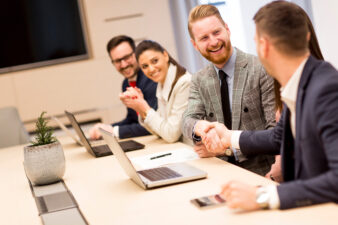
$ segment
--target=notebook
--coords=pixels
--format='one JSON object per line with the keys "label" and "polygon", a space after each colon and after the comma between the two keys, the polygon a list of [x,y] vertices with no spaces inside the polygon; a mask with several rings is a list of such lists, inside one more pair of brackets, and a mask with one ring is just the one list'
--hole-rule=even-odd
{"label": "notebook", "polygon": [[124,151],[121,148],[113,134],[100,128],[99,129],[104,139],[114,154],[121,166],[129,177],[138,185],[144,189],[149,189],[162,186],[195,180],[201,179],[207,177],[207,173],[201,170],[189,165],[185,163],[181,163],[169,164],[165,166],[157,167],[149,169],[136,171],[136,170]]}
{"label": "notebook", "polygon": [[[69,120],[72,126],[79,137],[80,139],[80,143],[86,148],[87,152],[96,157],[101,157],[111,155],[113,154],[110,148],[103,142],[99,140],[97,141],[89,141],[84,134],[75,117],[71,112],[65,111],[65,113]],[[131,140],[127,140],[129,141],[123,141],[118,143],[124,151],[131,151],[141,149],[145,148],[144,147],[144,145],[135,141]]]}

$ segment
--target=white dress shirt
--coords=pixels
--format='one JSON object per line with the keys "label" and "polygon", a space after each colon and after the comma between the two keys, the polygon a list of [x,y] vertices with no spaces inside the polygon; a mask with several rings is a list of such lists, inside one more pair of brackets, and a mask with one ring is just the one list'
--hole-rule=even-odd
{"label": "white dress shirt", "polygon": [[181,129],[182,117],[183,113],[187,107],[190,87],[191,75],[187,72],[182,76],[179,79],[176,83],[169,99],[169,94],[176,76],[176,66],[170,63],[165,81],[163,85],[158,83],[156,95],[158,102],[158,107],[157,112],[153,109],[148,110],[146,118],[145,117],[144,122],[139,115],[139,120],[140,124],[146,128],[150,132],[159,136],[168,142],[175,142],[180,138],[182,134]]}
{"label": "white dress shirt", "polygon": [[281,97],[282,101],[286,104],[290,111],[291,116],[290,118],[290,122],[292,134],[295,139],[296,124],[295,119],[296,121],[296,102],[299,84],[302,72],[304,68],[305,64],[308,59],[309,58],[305,58],[295,72],[284,87],[281,88]]}

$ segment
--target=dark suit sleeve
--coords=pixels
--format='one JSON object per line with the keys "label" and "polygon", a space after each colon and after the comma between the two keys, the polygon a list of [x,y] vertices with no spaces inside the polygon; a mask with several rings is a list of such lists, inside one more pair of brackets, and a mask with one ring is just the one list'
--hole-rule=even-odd
{"label": "dark suit sleeve", "polygon": [[[312,113],[315,126],[308,132],[308,136],[302,140],[301,146],[303,151],[324,151],[324,158],[318,157],[313,157],[308,159],[304,159],[307,166],[321,168],[316,170],[317,174],[311,174],[312,178],[306,179],[301,179],[294,181],[283,183],[277,187],[278,194],[280,199],[281,209],[285,209],[302,206],[330,202],[334,202],[338,203],[338,112],[338,93],[337,89],[338,85],[338,81],[337,77],[330,80],[325,77],[320,80],[326,80],[327,84],[320,92],[319,97],[310,99],[314,105],[314,109]],[[317,92],[319,90],[312,90],[313,92]],[[321,81],[317,81],[313,83],[318,83]],[[333,75],[337,76],[337,72]]]}
{"label": "dark suit sleeve", "polygon": [[123,120],[119,122],[112,124],[114,126],[119,126],[119,137],[120,139],[134,137],[149,135],[150,134],[144,127],[139,124],[137,115],[135,111],[129,108],[127,108],[128,114],[127,112],[127,117]]}
{"label": "dark suit sleeve", "polygon": [[157,108],[157,101],[156,94],[157,84],[149,79],[148,78],[145,82],[145,85],[141,85],[144,87],[139,89],[141,89],[144,96],[144,98],[147,102],[151,108],[153,108],[156,112]]}
{"label": "dark suit sleeve", "polygon": [[[151,134],[143,127],[143,126],[139,124],[137,114],[133,109],[127,108],[127,115],[125,119],[116,123],[112,124],[114,126],[119,126],[119,138],[124,139],[122,138],[127,138],[147,135]],[[148,102],[149,106],[153,108],[155,111],[157,108],[157,103],[156,92],[157,84],[152,81],[144,76],[145,75],[139,75],[140,77],[140,81],[138,84],[138,86],[141,90],[144,96],[144,99]],[[122,86],[122,91],[124,92],[128,86],[128,82],[127,79],[125,79]]]}
{"label": "dark suit sleeve", "polygon": [[267,130],[249,131],[243,131],[240,136],[239,143],[241,151],[245,156],[250,156],[260,154],[270,154],[275,155],[280,154],[280,150],[283,130],[283,123],[285,115],[284,110],[281,116],[281,118],[276,127],[272,129]]}
{"label": "dark suit sleeve", "polygon": [[[127,108],[127,114],[126,118],[118,122],[112,124],[112,126],[119,126],[119,138],[124,139],[122,138],[127,138],[140,136],[149,135],[150,133],[142,126],[138,123],[138,119],[137,115],[135,111],[129,108]],[[126,78],[123,82],[122,87],[122,91],[124,92],[128,86],[128,82]],[[142,85],[140,86],[141,90],[142,90]]]}
{"label": "dark suit sleeve", "polygon": [[[129,125],[129,124],[137,122],[137,118],[136,120],[135,117],[136,113],[135,112],[133,113],[134,110],[132,110],[128,108],[127,109],[127,114],[126,118],[118,122],[112,124],[112,126],[120,126]],[[128,80],[126,79],[125,78],[122,84],[122,92],[125,92],[127,87],[128,87]]]}
{"label": "dark suit sleeve", "polygon": [[138,123],[133,123],[119,126],[119,137],[120,139],[134,137],[149,135],[150,133],[142,126],[137,122]]}

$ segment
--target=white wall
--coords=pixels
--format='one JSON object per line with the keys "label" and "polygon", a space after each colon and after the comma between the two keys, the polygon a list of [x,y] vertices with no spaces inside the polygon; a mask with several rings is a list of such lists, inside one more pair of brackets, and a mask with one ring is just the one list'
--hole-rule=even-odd
{"label": "white wall", "polygon": [[[232,39],[232,43],[244,51],[256,55],[255,43],[254,42],[255,26],[252,18],[259,8],[271,1],[271,0],[238,0],[234,1],[227,1],[228,10],[222,15],[229,26],[232,33],[231,37]],[[338,18],[338,1],[332,0],[311,0],[312,6],[312,17],[314,20],[314,25],[320,46],[325,59],[330,62],[338,69],[338,28],[337,24]],[[293,2],[302,3],[302,1],[293,1]],[[303,6],[307,2],[303,2]]]}
{"label": "white wall", "polygon": [[326,61],[328,61],[333,64],[337,69],[338,67],[338,24],[337,26],[338,18],[338,1],[332,0],[311,0],[312,4],[312,8],[314,20],[314,24],[319,43],[324,57]]}
{"label": "white wall", "polygon": [[231,32],[231,39],[232,45],[240,49],[245,52],[252,54],[257,55],[256,50],[254,39],[255,31],[255,23],[254,25],[253,17],[259,8],[271,1],[272,0],[235,0],[228,0],[225,5],[217,6],[224,20],[228,25]]}
{"label": "white wall", "polygon": [[[110,38],[116,35],[123,34],[129,35],[134,38],[140,40],[147,38],[155,40],[161,43],[170,53],[174,57],[176,57],[176,49],[173,34],[169,8],[167,0],[83,0],[85,14],[89,36],[89,44],[92,51],[92,55],[91,59],[74,62],[9,73],[0,75],[0,107],[11,106],[15,106],[18,108],[21,118],[25,121],[37,118],[44,109],[50,114],[62,114],[65,109],[72,111],[77,111],[95,108],[105,108],[109,109],[115,122],[125,116],[125,108],[120,102],[118,98],[118,94],[121,90],[121,84],[123,77],[114,69],[106,52],[106,44]],[[131,15],[133,14],[142,14],[142,16],[119,20],[107,21],[107,20],[118,17]]]}
{"label": "white wall", "polygon": [[243,32],[246,38],[245,37],[246,43],[246,49],[242,49],[245,51],[251,54],[257,55],[256,50],[256,45],[254,40],[255,32],[255,25],[253,19],[254,16],[259,9],[266,4],[272,0],[249,0],[251,1],[244,0],[240,0],[240,8],[242,13],[241,17],[242,17],[243,28]]}
{"label": "white wall", "polygon": [[[117,97],[121,87],[122,76],[116,72],[110,62],[105,49],[106,43],[113,35],[126,34],[138,39],[149,38],[161,42],[176,59],[177,54],[168,4],[168,0],[83,0],[92,54],[90,59],[81,61],[4,74],[0,74],[0,107],[9,106],[16,106],[19,110],[21,116],[24,121],[35,119],[43,109],[52,114],[62,114],[64,109],[72,111],[77,111],[95,108],[108,108],[112,120],[117,120],[123,117],[125,113],[125,108],[120,102]],[[312,0],[312,5],[315,27],[324,57],[338,68],[338,32],[336,24],[338,20],[338,1],[330,0]],[[249,26],[245,23],[252,23],[252,16],[258,6],[264,4],[269,0],[253,0],[247,1],[239,0],[242,11],[244,28]],[[244,45],[247,52],[256,53],[253,40],[254,30],[244,29],[248,42]],[[107,19],[139,13],[143,16],[128,19],[106,22]],[[231,27],[232,32],[237,28]]]}

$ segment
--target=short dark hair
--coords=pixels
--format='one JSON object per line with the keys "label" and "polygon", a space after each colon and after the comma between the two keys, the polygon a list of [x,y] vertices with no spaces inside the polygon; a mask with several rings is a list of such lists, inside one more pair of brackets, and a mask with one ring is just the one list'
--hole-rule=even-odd
{"label": "short dark hair", "polygon": [[297,56],[304,54],[308,50],[309,46],[309,42],[307,36],[309,29],[306,16],[304,14],[302,9],[298,5],[285,1],[274,1],[262,7],[255,15],[253,19],[255,20],[258,35],[263,32],[273,39],[273,43],[279,51]]}
{"label": "short dark hair", "polygon": [[134,53],[136,47],[135,44],[134,40],[130,37],[125,35],[120,35],[112,38],[107,44],[107,51],[110,56],[110,51],[119,45],[123,42],[128,42]]}

